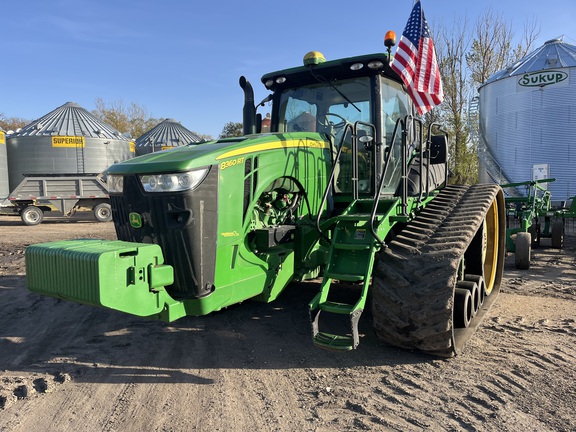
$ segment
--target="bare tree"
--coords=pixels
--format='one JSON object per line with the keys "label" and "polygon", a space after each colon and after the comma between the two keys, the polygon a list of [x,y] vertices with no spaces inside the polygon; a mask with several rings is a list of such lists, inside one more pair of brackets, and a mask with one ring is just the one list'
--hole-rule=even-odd
{"label": "bare tree", "polygon": [[441,70],[445,99],[441,105],[426,116],[427,122],[440,120],[447,126],[450,137],[450,168],[453,174],[451,182],[458,183],[475,183],[478,179],[478,162],[475,145],[470,139],[470,132],[468,121],[468,111],[469,101],[477,95],[477,88],[492,75],[524,57],[530,50],[539,33],[535,22],[525,24],[524,31],[519,43],[515,46],[511,24],[500,15],[489,9],[478,18],[474,26],[470,26],[467,18],[456,18],[450,29],[438,27],[434,37],[439,66]]}
{"label": "bare tree", "polygon": [[22,118],[16,117],[7,117],[2,113],[0,113],[0,126],[5,132],[10,130],[15,131],[20,128],[22,128],[33,121]]}
{"label": "bare tree", "polygon": [[150,129],[157,125],[163,119],[156,119],[149,114],[146,108],[131,101],[126,107],[121,99],[107,104],[103,99],[99,98],[95,101],[96,109],[91,112],[104,122],[110,125],[123,133],[129,133],[133,138],[137,138]]}
{"label": "bare tree", "polygon": [[475,155],[475,149],[469,146],[469,134],[467,122],[467,108],[470,88],[468,83],[470,74],[466,61],[467,54],[470,48],[471,38],[467,31],[467,18],[456,20],[451,29],[441,28],[438,32],[436,48],[443,84],[445,98],[440,110],[440,117],[447,127],[450,135],[450,151],[451,157],[449,163],[453,176],[451,181],[455,183],[475,183],[477,179],[477,159]]}
{"label": "bare tree", "polygon": [[518,60],[524,57],[528,52],[532,50],[534,43],[539,36],[540,32],[540,26],[534,18],[531,22],[526,21],[524,24],[524,29],[520,42],[516,47],[513,52],[513,56],[514,60]]}
{"label": "bare tree", "polygon": [[514,35],[512,31],[511,23],[506,21],[501,14],[496,14],[490,7],[476,22],[471,50],[466,57],[468,67],[471,72],[472,83],[477,86],[487,81],[490,76],[524,57],[531,48],[539,33],[536,22],[526,23],[524,27],[524,31],[518,44],[513,46]]}

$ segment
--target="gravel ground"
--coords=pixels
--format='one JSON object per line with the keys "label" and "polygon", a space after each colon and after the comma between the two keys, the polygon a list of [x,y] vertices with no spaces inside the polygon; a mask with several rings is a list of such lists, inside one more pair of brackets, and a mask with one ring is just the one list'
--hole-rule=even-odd
{"label": "gravel ground", "polygon": [[369,313],[361,321],[362,340],[359,349],[345,354],[317,349],[311,344],[307,304],[318,290],[318,283],[296,284],[271,304],[248,302],[205,317],[187,317],[170,324],[143,320],[119,313],[30,294],[25,287],[24,250],[28,244],[79,237],[115,238],[112,223],[97,223],[84,215],[75,219],[47,218],[40,226],[26,227],[15,217],[0,217],[0,431],[94,431],[247,431],[341,431],[345,430],[408,431],[435,430],[472,431],[576,431],[576,321],[576,237],[567,235],[564,250],[549,249],[545,239],[534,253],[530,271],[515,270],[513,255],[508,255],[502,291],[481,326],[458,357],[446,361],[418,353],[381,345],[372,332]]}

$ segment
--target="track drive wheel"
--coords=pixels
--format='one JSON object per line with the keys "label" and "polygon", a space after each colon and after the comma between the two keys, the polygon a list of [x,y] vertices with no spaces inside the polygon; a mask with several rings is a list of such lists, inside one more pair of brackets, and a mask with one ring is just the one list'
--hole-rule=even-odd
{"label": "track drive wheel", "polygon": [[500,205],[496,197],[491,204],[483,223],[483,242],[481,263],[482,267],[483,279],[482,283],[485,295],[490,295],[494,289],[498,289],[502,276],[505,243],[505,228],[502,220],[501,214],[504,210],[503,205]]}

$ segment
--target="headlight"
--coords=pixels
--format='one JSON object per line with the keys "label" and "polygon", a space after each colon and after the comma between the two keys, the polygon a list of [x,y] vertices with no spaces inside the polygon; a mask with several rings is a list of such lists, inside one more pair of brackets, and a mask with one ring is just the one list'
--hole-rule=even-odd
{"label": "headlight", "polygon": [[114,193],[122,193],[123,191],[123,180],[124,180],[122,175],[108,175],[107,180],[107,181],[109,192]]}
{"label": "headlight", "polygon": [[194,190],[204,179],[208,172],[208,168],[201,169],[180,173],[153,174],[151,175],[141,175],[140,180],[146,192],[168,192]]}

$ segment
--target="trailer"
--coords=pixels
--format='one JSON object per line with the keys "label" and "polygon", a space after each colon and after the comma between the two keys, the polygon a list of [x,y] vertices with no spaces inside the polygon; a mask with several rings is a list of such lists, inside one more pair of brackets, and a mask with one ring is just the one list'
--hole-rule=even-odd
{"label": "trailer", "polygon": [[68,218],[81,209],[87,209],[92,211],[96,220],[100,222],[108,222],[113,218],[109,201],[108,188],[105,178],[100,174],[40,174],[28,175],[24,174],[24,178],[21,182],[0,205],[0,214],[19,215],[25,225],[31,226],[40,224],[47,212],[56,211],[61,212]]}

